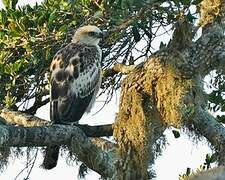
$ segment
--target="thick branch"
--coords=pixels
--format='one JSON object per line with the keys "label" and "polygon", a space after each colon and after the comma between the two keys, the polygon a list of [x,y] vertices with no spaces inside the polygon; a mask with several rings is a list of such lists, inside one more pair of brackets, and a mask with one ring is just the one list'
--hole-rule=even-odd
{"label": "thick branch", "polygon": [[[95,146],[95,141],[91,141],[91,139],[86,136],[78,127],[74,126],[63,125],[59,125],[40,127],[19,127],[4,125],[0,125],[0,147],[9,146],[7,147],[13,146],[17,147],[30,146],[45,146],[57,144],[58,145],[66,145],[71,146],[71,138],[72,140],[72,148],[74,152],[77,155],[78,159],[82,161],[91,168],[98,172],[102,175],[108,177],[112,176],[114,165],[112,162],[114,158],[113,153],[109,154],[99,147],[100,139],[96,140],[99,142]],[[111,146],[108,145],[108,148],[114,149],[111,143]],[[104,140],[101,141],[104,142]]]}
{"label": "thick branch", "polygon": [[[11,124],[15,124],[22,125],[27,127],[14,126],[10,125],[0,125],[0,146],[6,146],[11,147],[38,146],[61,145],[71,145],[71,139],[73,138],[72,144],[72,148],[74,152],[77,156],[79,160],[83,161],[88,167],[94,170],[100,174],[105,177],[111,177],[113,172],[115,158],[113,149],[115,148],[115,144],[103,139],[99,138],[87,138],[87,136],[92,137],[111,136],[113,131],[113,124],[99,126],[79,125],[74,126],[70,125],[61,125],[43,126],[49,124],[50,122],[34,116],[19,112],[3,109],[0,114],[2,124],[5,122]],[[43,127],[30,127],[32,126],[41,126]]]}
{"label": "thick branch", "polygon": [[195,72],[199,72],[199,70],[202,75],[205,75],[209,73],[209,72],[218,68],[222,68],[224,67],[225,59],[225,36],[224,36],[222,27],[218,24],[213,25],[208,32],[202,35],[202,36],[196,43],[192,48],[190,54],[189,65],[192,66],[195,71]]}
{"label": "thick branch", "polygon": [[78,127],[74,126],[60,125],[49,126],[37,127],[25,127],[6,125],[1,125],[0,128],[0,142],[1,146],[4,145],[17,147],[30,146],[44,146],[56,144],[65,145],[70,143],[72,135],[73,136],[75,136],[81,132],[81,131]]}
{"label": "thick branch", "polygon": [[79,136],[74,136],[72,139],[71,147],[73,152],[78,156],[80,160],[86,164],[87,166],[100,174],[105,178],[109,178],[112,177],[115,171],[115,166],[116,158],[115,149],[108,148],[106,152],[103,148],[105,146],[99,146],[99,141],[102,145],[102,141],[97,140],[97,145],[93,144],[90,138],[85,138],[85,135],[81,135]]}
{"label": "thick branch", "polygon": [[49,125],[50,123],[50,122],[37,117],[29,114],[24,113],[17,111],[12,111],[7,109],[4,109],[0,110],[0,115],[3,119],[4,118],[6,124],[13,124],[20,125],[26,127],[31,127],[38,126]]}
{"label": "thick branch", "polygon": [[203,136],[207,138],[212,145],[218,150],[219,154],[219,163],[224,165],[225,163],[225,155],[224,157],[225,151],[225,130],[224,126],[220,123],[216,121],[214,117],[204,110],[200,108],[196,111],[196,115],[193,119],[194,126],[198,129]]}
{"label": "thick branch", "polygon": [[224,34],[225,6],[224,0],[202,0],[200,7],[200,13],[201,15],[200,24],[202,27],[202,35],[189,50],[186,57],[187,61],[185,70],[186,69],[194,74],[195,73],[200,71],[203,76],[207,74],[211,71],[220,68],[224,68],[225,58],[225,38]]}
{"label": "thick branch", "polygon": [[113,126],[112,124],[108,124],[106,125],[93,126],[85,125],[75,125],[78,127],[83,130],[84,133],[89,137],[93,137],[112,136],[113,134],[113,130],[112,126]]}
{"label": "thick branch", "polygon": [[188,76],[186,77],[191,78],[199,73],[203,76],[207,75],[211,71],[220,68],[224,68],[225,58],[225,37],[224,33],[225,13],[225,4],[223,0],[213,0],[215,1],[207,0],[202,0],[200,11],[201,15],[202,34],[200,38],[195,42],[191,42],[192,36],[191,26],[188,26],[189,23],[177,23],[179,26],[175,29],[172,42],[170,44],[170,48],[180,51],[177,56],[182,56],[183,60],[176,63],[177,67],[183,75]]}
{"label": "thick branch", "polygon": [[215,168],[204,171],[197,172],[197,173],[192,175],[187,178],[182,179],[185,180],[224,180],[225,178],[225,167],[223,166],[218,166],[220,167],[215,167]]}
{"label": "thick branch", "polygon": [[[52,123],[50,122],[32,115],[16,111],[11,111],[7,109],[4,109],[0,111],[0,117],[4,118],[1,120],[4,121],[9,124],[13,124],[20,125],[26,127],[33,127],[40,126],[49,125]],[[76,126],[83,130],[84,133],[89,137],[97,137],[108,136],[112,136],[113,132],[113,124],[95,126],[83,125],[78,124]],[[70,126],[65,126],[68,127]]]}
{"label": "thick branch", "polygon": [[[34,116],[19,112],[3,109],[0,114],[2,121],[11,124],[17,124],[29,127],[24,127],[8,125],[0,125],[0,146],[16,147],[33,146],[38,146],[61,145],[66,145],[71,146],[78,159],[82,161],[90,168],[94,170],[100,174],[105,177],[111,177],[114,170],[114,164],[115,158],[114,154],[112,150],[116,147],[114,144],[106,140],[99,138],[88,138],[87,136],[95,137],[106,136],[112,136],[112,125],[95,126],[83,125],[71,126],[73,125],[61,125],[43,126],[49,124],[50,122]],[[32,126],[41,126],[43,127],[30,127]],[[72,146],[71,144],[71,140],[73,137]]]}

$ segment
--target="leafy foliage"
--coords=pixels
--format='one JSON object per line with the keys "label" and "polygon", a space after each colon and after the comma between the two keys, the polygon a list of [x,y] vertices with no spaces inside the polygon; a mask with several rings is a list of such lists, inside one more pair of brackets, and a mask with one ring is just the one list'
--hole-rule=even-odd
{"label": "leafy foliage", "polygon": [[[74,8],[74,6],[68,2],[63,0],[61,1],[47,1],[40,5],[36,4],[33,8],[29,5],[14,10],[10,8],[6,10],[2,9],[0,12],[0,46],[2,50],[0,57],[0,76],[1,80],[0,95],[0,104],[16,108],[23,105],[25,109],[26,104],[25,101],[38,96],[41,98],[36,98],[37,101],[42,102],[41,97],[47,94],[46,89],[47,89],[48,79],[46,76],[49,64],[53,56],[63,43],[66,43],[68,40],[66,32],[67,32],[69,28],[81,23],[80,20],[81,13],[75,13],[80,11],[81,7]],[[23,102],[18,104],[15,107],[16,102]]]}
{"label": "leafy foliage", "polygon": [[225,108],[225,79],[224,72],[222,71],[217,71],[216,74],[215,74],[212,76],[208,85],[208,88],[212,90],[210,92],[208,95],[209,104],[208,105],[209,110],[210,110],[215,113],[217,112],[221,112],[220,115],[217,115],[218,122],[225,123],[225,114],[224,116]]}
{"label": "leafy foliage", "polygon": [[4,6],[8,9],[15,9],[16,7],[16,3],[17,5],[18,0],[3,0],[3,2]]}

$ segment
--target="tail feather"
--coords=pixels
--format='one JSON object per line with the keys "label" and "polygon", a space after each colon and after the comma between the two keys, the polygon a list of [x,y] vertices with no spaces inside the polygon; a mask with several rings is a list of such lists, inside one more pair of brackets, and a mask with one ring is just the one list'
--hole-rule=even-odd
{"label": "tail feather", "polygon": [[56,167],[58,159],[60,146],[55,145],[53,146],[48,146],[45,151],[44,161],[43,162],[42,166],[44,169],[48,169],[48,170],[53,168]]}

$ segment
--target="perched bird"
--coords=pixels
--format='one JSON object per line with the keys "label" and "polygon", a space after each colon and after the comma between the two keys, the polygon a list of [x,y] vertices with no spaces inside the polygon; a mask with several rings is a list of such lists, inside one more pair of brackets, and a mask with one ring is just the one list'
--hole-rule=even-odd
{"label": "perched bird", "polygon": [[[55,124],[68,124],[76,122],[80,120],[82,116],[85,112],[89,112],[95,100],[97,94],[100,87],[101,81],[101,64],[102,52],[98,44],[103,35],[102,31],[98,27],[90,25],[89,25],[78,28],[73,37],[72,42],[65,47],[59,50],[54,57],[51,64],[50,69],[51,74],[50,85],[50,117],[51,121]],[[59,146],[56,145],[47,147],[44,161],[42,166],[46,169],[51,169],[55,167],[57,163],[59,151]]]}

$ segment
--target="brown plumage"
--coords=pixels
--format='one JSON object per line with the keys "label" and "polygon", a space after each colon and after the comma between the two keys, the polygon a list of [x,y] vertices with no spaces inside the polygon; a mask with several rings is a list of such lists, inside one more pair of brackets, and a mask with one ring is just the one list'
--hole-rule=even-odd
{"label": "brown plumage", "polygon": [[[50,117],[52,122],[56,124],[66,124],[79,121],[85,112],[89,112],[94,102],[101,83],[101,58],[102,54],[101,50],[98,45],[99,41],[102,36],[100,29],[95,26],[89,26],[84,26],[78,29],[75,34],[71,43],[57,52],[52,61],[50,68],[51,73],[50,102]],[[50,169],[56,166],[58,157],[59,149],[58,145],[47,147],[47,148],[43,165],[44,169]]]}

